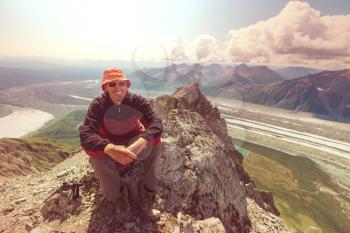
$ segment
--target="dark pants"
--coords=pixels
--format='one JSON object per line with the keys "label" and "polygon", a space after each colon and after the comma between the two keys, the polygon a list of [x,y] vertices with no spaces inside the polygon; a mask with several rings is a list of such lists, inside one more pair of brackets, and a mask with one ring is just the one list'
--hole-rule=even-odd
{"label": "dark pants", "polygon": [[[105,156],[101,157],[90,157],[90,163],[99,181],[102,192],[108,201],[116,201],[119,196],[121,184],[121,178],[118,170],[116,166],[116,161],[109,156]],[[141,158],[144,164],[144,183],[148,188],[152,190],[156,190],[157,182],[156,176],[162,149],[162,145],[161,142],[153,145],[148,145],[138,154],[138,158]],[[129,145],[131,144],[139,138],[139,136],[135,136],[137,137],[132,138],[128,144]]]}

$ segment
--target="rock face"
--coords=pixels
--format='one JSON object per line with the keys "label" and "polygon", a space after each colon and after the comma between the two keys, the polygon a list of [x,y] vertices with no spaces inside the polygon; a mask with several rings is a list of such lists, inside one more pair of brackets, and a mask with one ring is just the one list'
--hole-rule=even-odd
{"label": "rock face", "polygon": [[204,118],[205,122],[212,131],[221,139],[225,146],[225,151],[233,151],[234,147],[232,142],[232,138],[228,136],[226,128],[228,128],[224,119],[220,117],[220,114],[217,108],[212,106],[205,96],[200,92],[198,83],[191,83],[179,88],[171,95],[165,95],[158,97],[154,100],[154,106],[156,110],[162,117],[163,120],[169,112],[174,109],[181,109],[188,110],[193,112],[197,112],[200,116]]}
{"label": "rock face", "polygon": [[261,208],[257,205],[255,201],[249,198],[247,198],[248,208],[249,217],[252,223],[251,230],[250,228],[250,233],[272,233],[276,232],[281,233],[286,233],[295,232],[289,230],[282,224],[277,216],[268,212],[266,212]]}
{"label": "rock face", "polygon": [[[54,231],[67,232],[183,232],[191,233],[210,232],[261,232],[265,229],[273,229],[269,232],[282,232],[283,226],[276,216],[266,212],[271,206],[255,187],[248,176],[241,167],[241,156],[234,149],[231,138],[226,134],[226,125],[216,108],[212,107],[198,89],[198,85],[192,84],[179,89],[171,96],[162,96],[157,98],[152,103],[163,119],[164,130],[162,136],[163,151],[158,172],[159,186],[156,199],[155,208],[161,211],[161,220],[155,224],[144,219],[134,204],[138,197],[137,188],[138,179],[142,179],[143,164],[127,172],[123,178],[128,187],[133,215],[128,221],[121,221],[115,217],[113,205],[104,200],[100,191],[98,182],[94,175],[86,155],[82,152],[78,153],[59,164],[50,171],[25,177],[19,177],[14,180],[0,183],[0,192],[3,197],[0,201],[2,217],[0,215],[0,232],[50,232]],[[248,197],[254,197],[264,208],[257,207],[257,203]],[[10,187],[14,181],[18,185]]]}
{"label": "rock face", "polygon": [[175,109],[168,114],[164,124],[164,138],[163,143],[166,153],[161,160],[160,173],[160,186],[162,191],[160,195],[164,202],[164,206],[165,210],[172,213],[176,213],[180,211],[190,214],[199,219],[204,219],[212,217],[216,217],[220,219],[228,232],[246,232],[250,224],[246,207],[245,194],[233,161],[225,153],[225,146],[218,136],[212,132],[206,124],[206,121],[196,112]]}
{"label": "rock face", "polygon": [[[225,155],[233,160],[237,172],[240,180],[248,189],[244,188],[247,196],[255,200],[261,208],[262,208],[279,216],[279,210],[274,206],[273,198],[271,193],[257,190],[255,185],[247,173],[243,170],[243,158],[240,153],[235,150],[232,139],[227,132],[227,125],[225,119],[220,117],[220,113],[216,107],[211,105],[211,104],[201,92],[197,83],[191,83],[179,88],[171,95],[164,95],[156,98],[152,103],[157,112],[161,115],[162,119],[166,119],[170,112],[176,109],[181,110],[185,110],[198,113],[204,120],[204,125],[218,137],[221,141]],[[166,129],[175,133],[184,132],[181,134],[180,143],[182,140],[186,144],[195,135],[188,135],[185,128],[176,125],[173,129]],[[203,126],[199,124],[200,126],[194,130],[199,135]]]}

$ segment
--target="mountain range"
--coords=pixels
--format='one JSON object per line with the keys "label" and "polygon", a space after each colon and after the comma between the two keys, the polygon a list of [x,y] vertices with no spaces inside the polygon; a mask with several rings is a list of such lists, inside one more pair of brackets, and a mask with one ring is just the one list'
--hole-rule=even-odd
{"label": "mountain range", "polygon": [[[350,121],[348,70],[328,71],[319,72],[314,69],[302,67],[290,67],[273,70],[266,66],[249,66],[243,63],[237,66],[217,64],[183,64],[174,64],[165,67],[143,68],[136,71],[126,73],[132,81],[132,88],[140,90],[150,90],[171,92],[180,86],[190,83],[198,83],[204,94],[214,97],[232,98],[259,104],[272,106],[291,110],[311,112],[320,117],[341,121]],[[101,74],[102,67],[93,66],[89,67],[48,64],[40,64],[31,69],[27,67],[21,68],[12,66],[0,67],[0,90],[12,87],[47,82],[69,80],[73,81],[94,79],[99,81]],[[1,60],[0,64],[9,65]],[[96,85],[88,90],[94,90]],[[78,87],[81,92],[84,88]]]}
{"label": "mountain range", "polygon": [[[229,66],[222,66],[218,64],[213,64],[204,66],[199,64],[190,65],[188,64],[174,64],[170,66],[162,68],[146,68],[138,71],[130,75],[131,79],[140,79],[135,85],[143,85],[144,88],[157,88],[162,90],[173,89],[178,86],[194,82],[198,83],[205,94],[209,96],[227,98],[233,98],[249,102],[283,108],[290,110],[311,112],[319,116],[329,118],[333,120],[346,121],[350,120],[350,93],[349,70],[325,71],[309,74],[317,70],[302,68],[291,68],[283,71],[289,72],[287,76],[282,76],[280,72],[275,71],[265,66],[249,66],[243,63],[235,67]],[[306,75],[296,78],[291,78],[293,75],[306,73]]]}
{"label": "mountain range", "polygon": [[297,78],[303,76],[311,74],[313,74],[321,72],[322,70],[310,68],[302,67],[287,67],[274,70],[286,79],[288,80]]}
{"label": "mountain range", "polygon": [[299,78],[261,87],[252,86],[252,87],[245,89],[240,92],[245,101],[293,110],[312,112],[312,113],[326,115],[338,120],[350,120],[350,70],[340,70],[338,71],[326,71],[315,74],[307,75]]}
{"label": "mountain range", "polygon": [[155,88],[159,88],[159,87],[171,90],[182,85],[189,83],[199,83],[201,87],[208,87],[220,84],[228,83],[234,81],[242,85],[257,84],[265,84],[272,83],[284,80],[281,75],[265,66],[256,66],[250,67],[243,63],[237,66],[224,66],[217,64],[204,65],[198,64],[189,64],[184,63],[180,64],[175,64],[162,68],[143,68],[129,75],[130,79],[134,81],[138,87]]}

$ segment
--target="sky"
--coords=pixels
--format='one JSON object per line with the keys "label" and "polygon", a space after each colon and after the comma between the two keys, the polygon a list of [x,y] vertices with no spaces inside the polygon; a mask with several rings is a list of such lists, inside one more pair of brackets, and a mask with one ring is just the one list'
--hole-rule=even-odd
{"label": "sky", "polygon": [[280,66],[297,66],[350,68],[350,4],[349,0],[324,0],[302,1],[272,0],[223,0],[219,1],[209,0],[186,0],[166,1],[158,0],[142,1],[130,0],[126,1],[108,0],[93,1],[89,0],[65,0],[57,1],[35,0],[0,0],[0,57],[84,59],[118,59],[133,60],[138,59],[153,60],[238,63],[242,62]]}

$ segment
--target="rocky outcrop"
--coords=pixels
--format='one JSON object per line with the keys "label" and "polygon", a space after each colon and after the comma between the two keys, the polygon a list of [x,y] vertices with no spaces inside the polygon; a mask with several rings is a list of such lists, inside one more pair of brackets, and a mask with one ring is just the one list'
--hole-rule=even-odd
{"label": "rocky outcrop", "polygon": [[204,219],[212,217],[216,217],[220,219],[228,232],[246,232],[250,225],[246,208],[246,204],[244,190],[240,183],[239,177],[233,161],[225,152],[225,145],[216,134],[215,135],[207,125],[205,120],[196,112],[185,110],[174,109],[167,116],[164,122],[164,136],[163,144],[166,152],[161,161],[159,178],[160,178],[161,197],[163,200],[165,210],[175,214],[179,211],[190,214],[198,219]]}
{"label": "rocky outcrop", "polygon": [[[0,232],[34,232],[103,232],[158,232],[162,233],[175,232],[225,232],[221,220],[213,217],[200,220],[193,217],[189,214],[182,212],[175,214],[162,210],[161,215],[161,220],[156,224],[144,221],[136,213],[134,218],[127,222],[120,223],[113,216],[113,208],[110,204],[103,201],[96,178],[94,177],[86,155],[82,153],[77,153],[55,167],[51,170],[43,173],[17,177],[0,183],[0,191],[1,195],[0,204]],[[249,233],[268,232],[288,232],[277,217],[261,208],[252,199],[246,198],[248,215],[252,226]],[[72,190],[67,188],[72,181],[80,184],[79,198],[73,200]],[[161,199],[157,198],[157,208],[161,205]]]}
{"label": "rocky outcrop", "polygon": [[191,111],[199,113],[199,115],[205,119],[205,122],[212,131],[221,139],[225,146],[225,151],[233,151],[234,147],[232,142],[232,138],[228,136],[227,131],[227,125],[224,119],[220,117],[220,114],[217,108],[213,106],[201,92],[199,89],[199,83],[191,83],[179,88],[171,95],[163,95],[158,97],[154,100],[153,104],[157,112],[161,115],[163,120],[169,112],[174,109],[182,109]]}
{"label": "rocky outcrop", "polygon": [[[226,127],[218,113],[198,90],[198,85],[189,86],[193,90],[187,100],[181,93],[188,94],[185,90],[180,89],[171,96],[163,96],[153,102],[157,111],[161,110],[161,104],[174,103],[173,107],[164,104],[164,110],[161,114],[163,120],[164,130],[162,136],[163,151],[158,173],[159,187],[157,193],[155,207],[161,212],[161,218],[159,222],[153,223],[142,218],[142,214],[134,204],[138,197],[137,184],[143,169],[142,164],[129,171],[123,176],[123,181],[127,184],[132,205],[133,216],[125,222],[115,217],[113,205],[105,200],[99,190],[99,185],[88,162],[88,158],[82,151],[67,159],[49,171],[0,183],[0,192],[3,197],[0,201],[2,215],[0,219],[0,232],[48,232],[52,231],[71,232],[191,232],[258,232],[265,227],[276,230],[270,232],[277,232],[284,227],[277,218],[262,209],[257,210],[257,205],[254,200],[248,201],[247,184],[244,179],[250,180],[246,174],[241,174],[238,168],[240,159],[232,158],[239,155],[232,143],[227,145],[225,140],[231,140],[225,131]],[[248,184],[251,196],[259,196],[259,192]],[[262,222],[252,223],[252,219]],[[265,206],[265,199],[261,197]]]}
{"label": "rocky outcrop", "polygon": [[[243,158],[239,152],[235,150],[232,137],[229,136],[227,132],[227,125],[225,119],[220,116],[220,113],[216,107],[212,105],[204,95],[200,91],[198,83],[191,83],[177,89],[172,95],[163,95],[155,99],[152,103],[154,107],[163,119],[166,119],[169,113],[175,109],[182,110],[186,110],[198,113],[204,120],[204,124],[220,139],[223,145],[223,149],[226,156],[233,160],[238,175],[240,180],[244,185],[246,194],[258,203],[260,207],[279,216],[279,212],[274,203],[272,193],[257,190],[255,184],[244,170],[243,165]],[[181,136],[181,140],[186,142],[186,138],[191,138],[192,135]]]}
{"label": "rocky outcrop", "polygon": [[211,131],[219,137],[222,142],[224,146],[225,153],[231,154],[230,156],[234,161],[239,174],[242,180],[245,180],[247,184],[250,180],[248,175],[244,171],[242,164],[243,159],[241,155],[235,151],[232,139],[227,132],[227,125],[225,119],[221,118],[219,110],[209,102],[205,96],[200,92],[198,83],[191,83],[179,88],[171,95],[163,95],[157,98],[153,101],[153,105],[157,112],[161,115],[163,120],[169,112],[174,109],[179,109],[188,110],[192,112],[197,112],[200,116],[204,118],[206,124]]}
{"label": "rocky outcrop", "polygon": [[277,216],[269,212],[267,212],[258,205],[257,204],[253,199],[247,198],[248,209],[249,217],[251,221],[252,225],[250,231],[250,233],[276,233],[274,232],[283,233],[290,233],[295,231],[291,231],[285,227]]}
{"label": "rocky outcrop", "polygon": [[279,211],[276,207],[274,203],[273,196],[271,192],[261,191],[257,190],[257,189],[254,183],[249,183],[245,185],[246,196],[254,200],[257,205],[258,205],[265,210],[278,216],[280,215]]}

